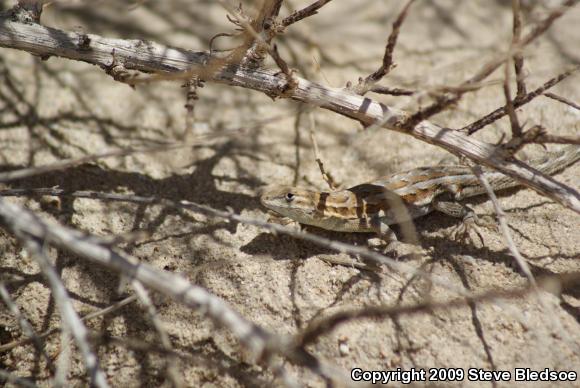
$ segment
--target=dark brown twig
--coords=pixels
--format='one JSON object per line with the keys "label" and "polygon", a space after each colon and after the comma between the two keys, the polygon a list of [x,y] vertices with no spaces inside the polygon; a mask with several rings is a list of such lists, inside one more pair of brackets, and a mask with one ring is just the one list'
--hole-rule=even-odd
{"label": "dark brown twig", "polygon": [[[528,93],[520,99],[514,100],[514,108],[516,109],[528,103],[540,95],[545,94],[544,92],[549,89],[580,69],[580,66],[573,67],[575,68],[570,69],[547,81],[541,86],[531,92]],[[503,117],[507,114],[507,110],[506,106],[503,106],[472,123],[460,129],[461,132],[466,132],[471,135],[479,130]]]}
{"label": "dark brown twig", "polygon": [[332,0],[317,0],[317,1],[306,7],[300,10],[294,12],[282,20],[281,25],[285,28],[303,19],[314,15],[319,12],[317,11]]}
{"label": "dark brown twig", "polygon": [[508,149],[511,153],[515,153],[525,145],[533,143],[536,144],[546,144],[550,143],[561,144],[580,144],[580,137],[550,135],[545,128],[539,125],[531,127],[528,131],[523,132],[522,136],[510,139],[504,146],[504,149]]}
{"label": "dark brown twig", "polygon": [[261,31],[270,29],[278,16],[282,5],[283,0],[264,0],[262,7],[259,12],[252,24],[255,31],[259,33]]}
{"label": "dark brown twig", "polygon": [[374,93],[383,94],[397,96],[408,96],[412,95],[416,93],[416,91],[407,89],[399,88],[393,88],[382,86],[376,85],[369,89]]}
{"label": "dark brown twig", "polygon": [[[525,79],[523,71],[524,67],[524,58],[521,52],[516,52],[513,57],[514,61],[514,68],[516,76],[517,91],[516,98],[517,99],[523,98],[526,94],[526,90]],[[512,46],[517,46],[521,38],[522,26],[522,17],[520,0],[512,0],[513,28]]]}
{"label": "dark brown twig", "polygon": [[387,75],[394,66],[393,59],[393,54],[397,41],[401,26],[406,18],[408,11],[414,0],[409,0],[400,12],[393,24],[391,33],[388,38],[381,66],[376,71],[372,73],[363,80],[359,78],[359,82],[355,90],[355,92],[361,95],[365,94],[379,81],[386,75]]}
{"label": "dark brown twig", "polygon": [[506,110],[509,118],[512,135],[512,139],[516,138],[521,137],[522,133],[522,129],[519,122],[511,95],[510,86],[510,61],[506,61],[503,88],[504,94],[506,101]]}
{"label": "dark brown twig", "polygon": [[287,64],[280,55],[276,44],[274,44],[270,50],[270,54],[281,71],[285,75],[286,83],[279,87],[280,91],[280,97],[283,97],[290,93],[294,91],[298,84],[298,82],[295,78],[292,71]]}
{"label": "dark brown twig", "polygon": [[[508,54],[500,54],[481,67],[477,73],[467,80],[463,82],[460,86],[468,85],[480,82],[486,78],[513,55],[521,51],[526,46],[540,36],[578,0],[566,0],[563,5],[554,10],[543,20],[538,23],[528,34],[523,37],[517,45],[512,45]],[[410,117],[407,121],[404,126],[408,128],[412,128],[420,122],[456,104],[464,93],[460,91],[456,93],[451,93],[435,97],[435,102],[426,108],[422,109]]]}

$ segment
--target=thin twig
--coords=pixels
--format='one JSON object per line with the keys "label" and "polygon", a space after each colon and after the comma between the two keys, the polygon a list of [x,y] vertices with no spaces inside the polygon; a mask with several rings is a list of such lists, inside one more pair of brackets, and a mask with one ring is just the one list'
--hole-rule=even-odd
{"label": "thin twig", "polygon": [[383,86],[375,85],[369,90],[375,93],[382,94],[397,96],[410,96],[416,93],[416,91],[414,90],[405,89],[401,88],[392,88]]}
{"label": "thin twig", "polygon": [[[148,205],[157,204],[173,208],[187,209],[211,216],[239,222],[244,224],[253,225],[270,231],[277,234],[282,234],[303,240],[340,252],[359,256],[379,265],[385,265],[394,270],[414,276],[421,276],[437,285],[460,295],[466,295],[466,290],[451,286],[447,280],[416,268],[404,262],[392,259],[377,252],[361,246],[357,246],[325,238],[321,236],[248,217],[241,216],[232,212],[219,210],[189,201],[181,200],[177,202],[157,197],[148,197],[90,191],[69,191],[58,188],[38,188],[36,189],[16,189],[0,190],[0,196],[44,195],[94,199],[136,203]],[[406,208],[402,204],[402,199],[400,203],[394,203],[390,206],[397,211],[395,215],[396,219],[401,220],[401,227],[406,240],[413,242],[417,235],[406,227],[412,228],[413,224],[408,214],[403,214]],[[94,241],[85,237],[84,240],[94,243]]]}
{"label": "thin twig", "polygon": [[550,98],[570,106],[571,107],[575,109],[580,111],[580,105],[563,97],[562,97],[550,92],[546,92],[548,93],[543,93],[543,95]]}
{"label": "thin twig", "polygon": [[405,19],[409,9],[414,0],[409,0],[400,12],[393,24],[391,33],[388,38],[381,66],[376,71],[372,73],[363,80],[359,80],[359,83],[355,89],[356,94],[364,95],[379,81],[386,75],[387,75],[394,66],[393,59],[393,54],[397,41],[401,26]]}
{"label": "thin twig", "polygon": [[[508,115],[512,134],[512,138],[518,138],[522,136],[522,129],[519,123],[518,118],[516,113],[511,95],[510,86],[510,61],[508,60],[505,65],[504,81],[503,86],[504,95],[506,100],[506,108]],[[517,148],[514,152],[517,152]]]}
{"label": "thin twig", "polygon": [[[517,99],[523,98],[526,94],[526,89],[524,73],[523,71],[524,67],[524,58],[521,52],[516,52],[513,57],[514,61],[514,68],[516,76],[517,91],[516,98]],[[522,26],[522,17],[520,0],[512,0],[513,28],[512,46],[518,46],[521,38]]]}
{"label": "thin twig", "polygon": [[533,288],[537,288],[537,284],[528,264],[519,252],[511,235],[506,219],[506,215],[502,208],[492,187],[483,172],[480,166],[474,165],[476,166],[471,166],[471,170],[478,179],[480,183],[485,189],[492,203],[503,235],[505,239],[505,242],[513,257],[524,274],[528,279]]}
{"label": "thin twig", "polygon": [[309,111],[307,114],[309,122],[309,130],[310,136],[312,143],[316,161],[320,170],[322,177],[329,187],[330,191],[334,191],[338,188],[331,174],[325,170],[324,165],[319,150],[315,135],[315,131],[316,125],[313,111]]}
{"label": "thin twig", "polygon": [[60,333],[60,346],[57,363],[57,367],[54,378],[53,382],[54,386],[59,387],[64,387],[68,385],[67,382],[68,376],[71,366],[71,359],[72,345],[71,335],[70,331],[66,329],[66,326],[64,326]]}
{"label": "thin twig", "polygon": [[[0,173],[0,182],[6,182],[30,177],[56,171],[63,170],[77,166],[86,163],[106,158],[126,156],[137,153],[144,153],[161,152],[191,147],[203,144],[202,140],[208,140],[228,135],[223,133],[212,133],[196,136],[197,141],[185,143],[173,143],[144,148],[130,148],[89,155],[79,158],[59,161],[54,163],[41,166],[27,168]],[[241,131],[238,129],[232,131],[233,133]]]}
{"label": "thin twig", "polygon": [[317,11],[332,0],[318,0],[310,5],[300,10],[294,12],[290,15],[282,20],[281,25],[285,28],[303,19],[314,15],[319,12]]}
{"label": "thin twig", "polygon": [[46,278],[50,286],[56,304],[60,311],[64,326],[67,329],[71,332],[77,345],[80,350],[92,384],[100,388],[104,388],[108,386],[104,372],[100,369],[97,357],[89,345],[87,336],[88,332],[86,328],[78,316],[72,304],[72,301],[58,274],[46,256],[42,241],[46,241],[47,233],[41,233],[36,236],[31,235],[24,229],[19,227],[17,223],[11,222],[4,217],[0,216],[0,220],[3,220],[5,225],[17,236],[25,247],[35,259]]}
{"label": "thin twig", "polygon": [[[543,20],[537,23],[533,29],[519,41],[517,45],[511,45],[508,54],[500,54],[482,66],[477,73],[461,84],[460,87],[462,86],[480,82],[486,78],[515,54],[519,53],[523,48],[540,36],[560,17],[578,0],[566,0],[563,5],[555,9]],[[412,126],[437,114],[457,103],[464,93],[463,91],[446,95],[437,96],[434,103],[412,115],[407,122],[407,126]]]}
{"label": "thin twig", "polygon": [[[320,336],[328,333],[339,325],[357,319],[380,318],[388,317],[394,319],[401,316],[428,313],[440,309],[451,309],[460,308],[468,304],[476,304],[484,302],[492,302],[498,300],[519,298],[528,294],[532,291],[532,285],[528,284],[523,287],[510,290],[493,290],[465,297],[444,301],[427,301],[407,306],[396,305],[392,306],[366,306],[362,308],[339,311],[328,316],[312,322],[307,328],[297,335],[297,343],[304,345],[311,344]],[[576,286],[580,280],[580,273],[555,276],[547,276],[539,280],[539,287],[549,292]]]}
{"label": "thin twig", "polygon": [[506,220],[506,215],[502,208],[492,187],[486,178],[480,166],[471,166],[471,169],[482,185],[486,190],[491,201],[498,219],[499,224],[507,246],[512,256],[515,260],[521,270],[528,279],[530,285],[541,307],[554,328],[558,330],[563,339],[567,339],[566,343],[573,344],[573,342],[559,320],[555,319],[555,314],[554,309],[545,302],[537,283],[526,260],[522,257],[517,248],[510,231],[509,226]]}
{"label": "thin twig", "polygon": [[[137,299],[136,295],[132,295],[112,304],[107,307],[88,314],[81,318],[83,322],[108,314],[114,312]],[[24,339],[18,340],[12,342],[0,345],[0,353],[8,351],[16,347],[28,344],[34,340],[31,338]],[[58,333],[62,328],[57,326],[46,331],[37,335],[40,340],[46,338],[49,336]]]}
{"label": "thin twig", "polygon": [[513,138],[503,145],[503,148],[513,153],[520,149],[527,144],[539,144],[544,145],[549,143],[560,144],[575,144],[580,145],[580,136],[564,136],[550,135],[544,127],[539,125],[536,125],[527,130],[519,137]]}
{"label": "thin twig", "polygon": [[[514,103],[514,108],[516,109],[528,103],[537,97],[547,93],[544,92],[551,88],[580,69],[580,66],[576,66],[568,70],[545,82],[543,85],[528,93],[524,97],[517,99]],[[505,105],[502,107],[497,109],[472,123],[460,129],[460,131],[465,132],[469,135],[471,135],[488,125],[507,115],[507,108]]]}
{"label": "thin twig", "polygon": [[[41,338],[35,331],[10,295],[3,281],[0,281],[0,297],[10,312],[16,319],[22,331],[26,338],[27,342],[32,342],[37,352],[43,355],[49,365],[49,369],[53,368],[52,362],[51,358],[47,354],[42,343]],[[4,346],[0,345],[0,349]]]}
{"label": "thin twig", "polygon": [[281,71],[285,75],[286,79],[286,83],[280,87],[280,96],[278,97],[283,97],[295,90],[298,85],[297,81],[294,77],[293,73],[284,59],[280,55],[276,44],[274,44],[270,50],[270,54]]}
{"label": "thin twig", "polygon": [[[131,283],[134,290],[141,303],[145,306],[147,312],[158,334],[161,345],[166,351],[170,352],[173,350],[169,336],[162,322],[158,317],[157,310],[147,291],[139,281],[133,280]],[[166,367],[168,376],[173,388],[179,388],[185,386],[180,374],[177,361],[178,361],[176,356],[167,356]]]}
{"label": "thin twig", "polygon": [[38,388],[38,386],[31,381],[31,380],[19,377],[14,374],[7,371],[3,369],[0,369],[0,382],[5,383],[3,382],[14,384],[15,386],[19,386],[29,388]]}

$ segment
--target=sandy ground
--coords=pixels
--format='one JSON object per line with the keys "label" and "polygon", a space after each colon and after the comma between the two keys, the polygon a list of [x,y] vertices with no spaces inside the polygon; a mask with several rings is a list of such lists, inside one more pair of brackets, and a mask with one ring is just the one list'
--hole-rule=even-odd
{"label": "sandy ground", "polygon": [[[0,154],[2,170],[17,169],[127,146],[148,146],[167,141],[195,142],[197,136],[223,129],[250,128],[190,148],[109,159],[9,184],[9,188],[58,187],[190,200],[263,220],[269,218],[256,197],[260,187],[274,182],[325,188],[315,161],[305,119],[296,130],[298,103],[272,99],[249,90],[211,84],[202,89],[195,108],[196,128],[186,130],[184,90],[176,83],[164,82],[132,88],[114,81],[95,66],[54,58],[44,62],[25,53],[0,49]],[[453,296],[450,291],[387,269],[378,274],[328,264],[323,258],[356,259],[285,236],[277,236],[255,227],[212,219],[191,212],[83,199],[11,199],[49,218],[100,236],[147,230],[152,235],[139,242],[123,245],[123,249],[155,267],[178,273],[218,295],[251,321],[279,334],[295,334],[315,318],[343,308],[379,304],[411,304],[430,298],[442,301]],[[518,367],[580,372],[580,287],[568,289],[559,297],[545,292],[521,298],[381,320],[356,320],[340,326],[309,347],[311,353],[349,373],[352,368],[375,370],[453,368],[511,371]],[[397,68],[383,81],[383,85],[417,88],[454,84],[470,75],[497,51],[506,49],[511,33],[511,13],[508,1],[453,1],[417,2],[402,29],[396,52]],[[371,73],[379,65],[390,28],[402,1],[333,1],[317,15],[291,28],[279,44],[281,53],[303,77],[337,87]],[[53,6],[43,16],[47,25],[121,38],[141,38],[203,51],[214,34],[233,30],[218,2],[173,0],[147,3],[133,10],[117,1]],[[380,129],[364,132],[359,124],[333,113],[316,110],[317,138],[326,166],[343,188],[396,171],[437,163],[449,154],[412,138]],[[179,373],[188,386],[268,386],[281,384],[269,370],[255,365],[229,332],[215,327],[202,315],[155,295],[159,315],[176,350],[188,356],[178,360]],[[511,288],[525,284],[525,278],[515,267],[499,232],[483,230],[484,244],[451,241],[448,237],[457,221],[434,213],[415,223],[425,256],[406,263],[447,279],[449,285],[473,292]],[[529,190],[514,190],[501,197],[516,243],[536,276],[580,271],[579,215]],[[7,287],[36,331],[41,332],[60,324],[59,313],[37,265],[8,232],[0,231],[0,273],[3,279],[21,278]],[[526,51],[527,85],[531,90],[580,60],[580,7],[574,8]],[[63,252],[49,251],[81,315],[106,307],[122,297],[117,292],[119,276]],[[128,345],[105,342],[96,349],[111,386],[167,386],[166,357]],[[142,306],[134,303],[114,313],[88,322],[89,329],[106,335],[159,344],[157,333]],[[463,98],[456,110],[435,116],[432,121],[457,129],[503,104],[502,70],[491,76],[492,84]],[[580,112],[543,96],[520,110],[520,120],[528,126],[540,123],[557,135],[579,134]],[[0,354],[0,369],[49,385],[51,373],[43,356],[28,344]],[[22,337],[14,316],[0,309],[0,343],[4,344]],[[580,103],[579,74],[554,87],[555,93]],[[77,387],[87,384],[83,363],[75,349],[70,360],[70,382]],[[288,372],[303,385],[319,387],[325,383],[306,370],[288,364]],[[475,135],[487,141],[496,141],[510,129],[506,118]],[[527,24],[547,16],[543,2],[524,1]],[[365,244],[369,236],[353,236],[310,229],[312,233],[350,243]],[[411,109],[417,106],[416,98],[372,96],[390,105]],[[559,181],[579,187],[579,164],[556,176]],[[59,356],[61,336],[54,335],[46,340],[45,351],[53,360]],[[479,215],[493,215],[491,203],[485,198],[471,202]],[[540,146],[529,146],[524,152],[532,157],[544,152]],[[494,386],[489,382],[467,382],[455,385]],[[296,8],[309,2],[292,0],[289,4]],[[219,47],[228,48],[228,38],[220,38]],[[497,386],[517,385],[513,378]],[[258,126],[256,121],[276,119]]]}

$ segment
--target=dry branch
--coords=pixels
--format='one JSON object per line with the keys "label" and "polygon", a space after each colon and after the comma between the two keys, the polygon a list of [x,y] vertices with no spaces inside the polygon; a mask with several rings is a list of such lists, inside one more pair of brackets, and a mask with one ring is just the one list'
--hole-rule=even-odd
{"label": "dry branch", "polygon": [[295,23],[303,19],[317,14],[318,10],[331,1],[332,0],[318,0],[310,5],[300,10],[296,11],[281,21],[282,26],[287,27],[294,23]]}
{"label": "dry branch", "polygon": [[409,9],[414,0],[409,0],[400,12],[393,24],[391,33],[388,38],[381,66],[374,72],[368,76],[363,80],[359,80],[359,83],[354,90],[357,94],[364,95],[379,81],[390,72],[390,71],[395,65],[393,61],[393,54],[397,41],[401,26],[405,19]]}
{"label": "dry branch", "polygon": [[[92,385],[103,388],[108,387],[105,375],[99,366],[98,359],[88,343],[88,330],[82,322],[75,311],[70,297],[58,274],[46,254],[45,249],[45,243],[49,226],[40,222],[34,223],[36,217],[29,213],[31,218],[25,216],[16,205],[9,204],[4,201],[0,201],[0,219],[4,225],[16,235],[28,251],[34,257],[50,286],[54,298],[60,312],[65,330],[71,332],[82,355]],[[22,222],[32,222],[31,227],[37,227],[37,234],[32,233],[26,228],[21,227]]]}
{"label": "dry branch", "polygon": [[[273,70],[258,68],[248,68],[217,62],[222,66],[216,67],[207,53],[190,51],[163,46],[152,42],[104,38],[96,35],[71,33],[34,24],[15,23],[3,17],[0,21],[0,46],[20,49],[43,57],[58,56],[88,62],[106,69],[112,64],[112,50],[115,49],[116,59],[128,69],[145,72],[166,73],[168,78],[188,78],[196,74],[202,79],[256,90],[276,98],[286,91],[284,96],[332,111],[359,121],[366,127],[378,122],[385,128],[405,133],[428,143],[439,146],[459,156],[464,156],[479,163],[496,169],[556,201],[580,213],[580,195],[577,191],[546,176],[513,158],[508,153],[500,151],[494,145],[470,138],[458,131],[440,127],[426,120],[419,122],[412,128],[403,125],[409,121],[408,113],[385,105],[366,97],[361,97],[343,89],[331,88],[294,76],[296,88],[288,90],[286,77]],[[480,71],[473,79],[478,82],[506,60],[503,56]],[[520,45],[528,43],[541,32],[548,28],[549,24],[545,20],[521,41]],[[564,12],[565,6],[550,14],[547,20],[552,21]]]}
{"label": "dry branch", "polygon": [[544,93],[544,97],[545,96],[555,100],[567,105],[568,105],[573,108],[580,111],[580,105],[576,103],[565,98],[550,92]]}
{"label": "dry branch", "polygon": [[[116,302],[111,305],[107,307],[86,315],[81,318],[82,322],[89,320],[111,313],[136,300],[138,298],[134,295],[133,295]],[[25,345],[33,341],[33,338],[27,338],[23,339],[17,340],[4,344],[0,345],[0,353],[5,352],[19,346]],[[39,334],[38,337],[41,340],[51,335],[59,332],[61,328],[57,326]]]}
{"label": "dry branch", "polygon": [[[69,191],[58,188],[37,188],[35,189],[12,189],[0,190],[0,196],[43,195],[93,199],[134,203],[148,205],[158,204],[172,208],[192,210],[210,216],[238,222],[259,227],[277,234],[282,234],[310,242],[329,249],[358,256],[378,265],[384,265],[396,271],[414,276],[420,276],[439,286],[456,294],[465,296],[470,294],[463,289],[452,286],[447,280],[417,268],[404,262],[390,258],[363,246],[352,245],[313,234],[304,231],[286,227],[252,218],[241,216],[231,212],[218,210],[208,206],[184,200],[174,201],[152,196],[148,197],[91,191]],[[402,231],[405,237],[412,241],[416,238],[414,230],[403,229]],[[408,214],[397,214],[398,219],[408,219]],[[412,222],[405,222],[401,225],[412,228]],[[405,211],[403,207],[395,206],[398,210]]]}
{"label": "dry branch", "polygon": [[[327,334],[339,325],[357,319],[382,318],[388,317],[394,319],[400,316],[418,314],[440,309],[451,309],[465,306],[466,304],[473,303],[491,302],[500,299],[510,299],[519,298],[528,294],[533,290],[531,283],[526,286],[509,290],[494,290],[485,292],[465,298],[459,298],[447,301],[428,301],[406,306],[397,305],[391,306],[367,306],[360,308],[340,311],[314,321],[298,335],[298,342],[305,345],[310,344],[323,334]],[[579,273],[557,276],[548,276],[539,280],[538,284],[540,289],[550,292],[568,287],[575,287],[580,279]]]}
{"label": "dry branch", "polygon": [[[43,221],[33,213],[0,197],[0,222],[18,236],[25,236],[24,242],[37,241],[46,241],[55,246],[73,253],[97,264],[102,265],[165,295],[171,299],[203,313],[219,326],[224,326],[259,360],[271,361],[271,356],[276,354],[284,356],[292,362],[309,368],[327,379],[332,379],[338,376],[336,371],[328,367],[302,348],[293,346],[292,340],[267,331],[259,326],[248,321],[222,300],[201,287],[192,284],[182,277],[166,271],[159,270],[145,263],[141,263],[135,258],[118,253],[105,246],[94,243],[96,238],[90,238],[81,232],[56,224]],[[94,375],[93,381],[100,386],[107,386],[104,374],[98,374],[99,370],[87,363]],[[79,327],[85,328],[79,320],[71,331],[75,334]],[[71,306],[66,311],[68,315],[74,313]],[[41,250],[41,244],[34,245]],[[56,301],[64,300],[55,297]],[[58,275],[54,274],[59,281]]]}
{"label": "dry branch", "polygon": [[[539,87],[514,101],[514,108],[516,109],[528,103],[537,97],[543,94],[548,90],[580,69],[580,66],[576,66],[568,70],[547,81]],[[488,125],[498,120],[506,115],[508,111],[507,104],[502,107],[497,109],[474,122],[460,129],[460,131],[465,132],[470,135],[471,135]]]}
{"label": "dry branch", "polygon": [[[524,71],[524,59],[522,53],[519,52],[514,54],[514,68],[516,76],[517,92],[516,99],[522,98],[526,93],[526,89]],[[512,45],[517,46],[521,38],[522,26],[522,17],[520,0],[512,0],[513,32]]]}

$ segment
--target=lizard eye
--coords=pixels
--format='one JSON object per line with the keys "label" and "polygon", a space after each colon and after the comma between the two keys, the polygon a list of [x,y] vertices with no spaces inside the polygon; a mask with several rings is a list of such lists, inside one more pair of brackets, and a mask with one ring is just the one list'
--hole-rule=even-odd
{"label": "lizard eye", "polygon": [[288,192],[285,196],[285,200],[288,202],[291,202],[295,197],[296,196],[292,193]]}

